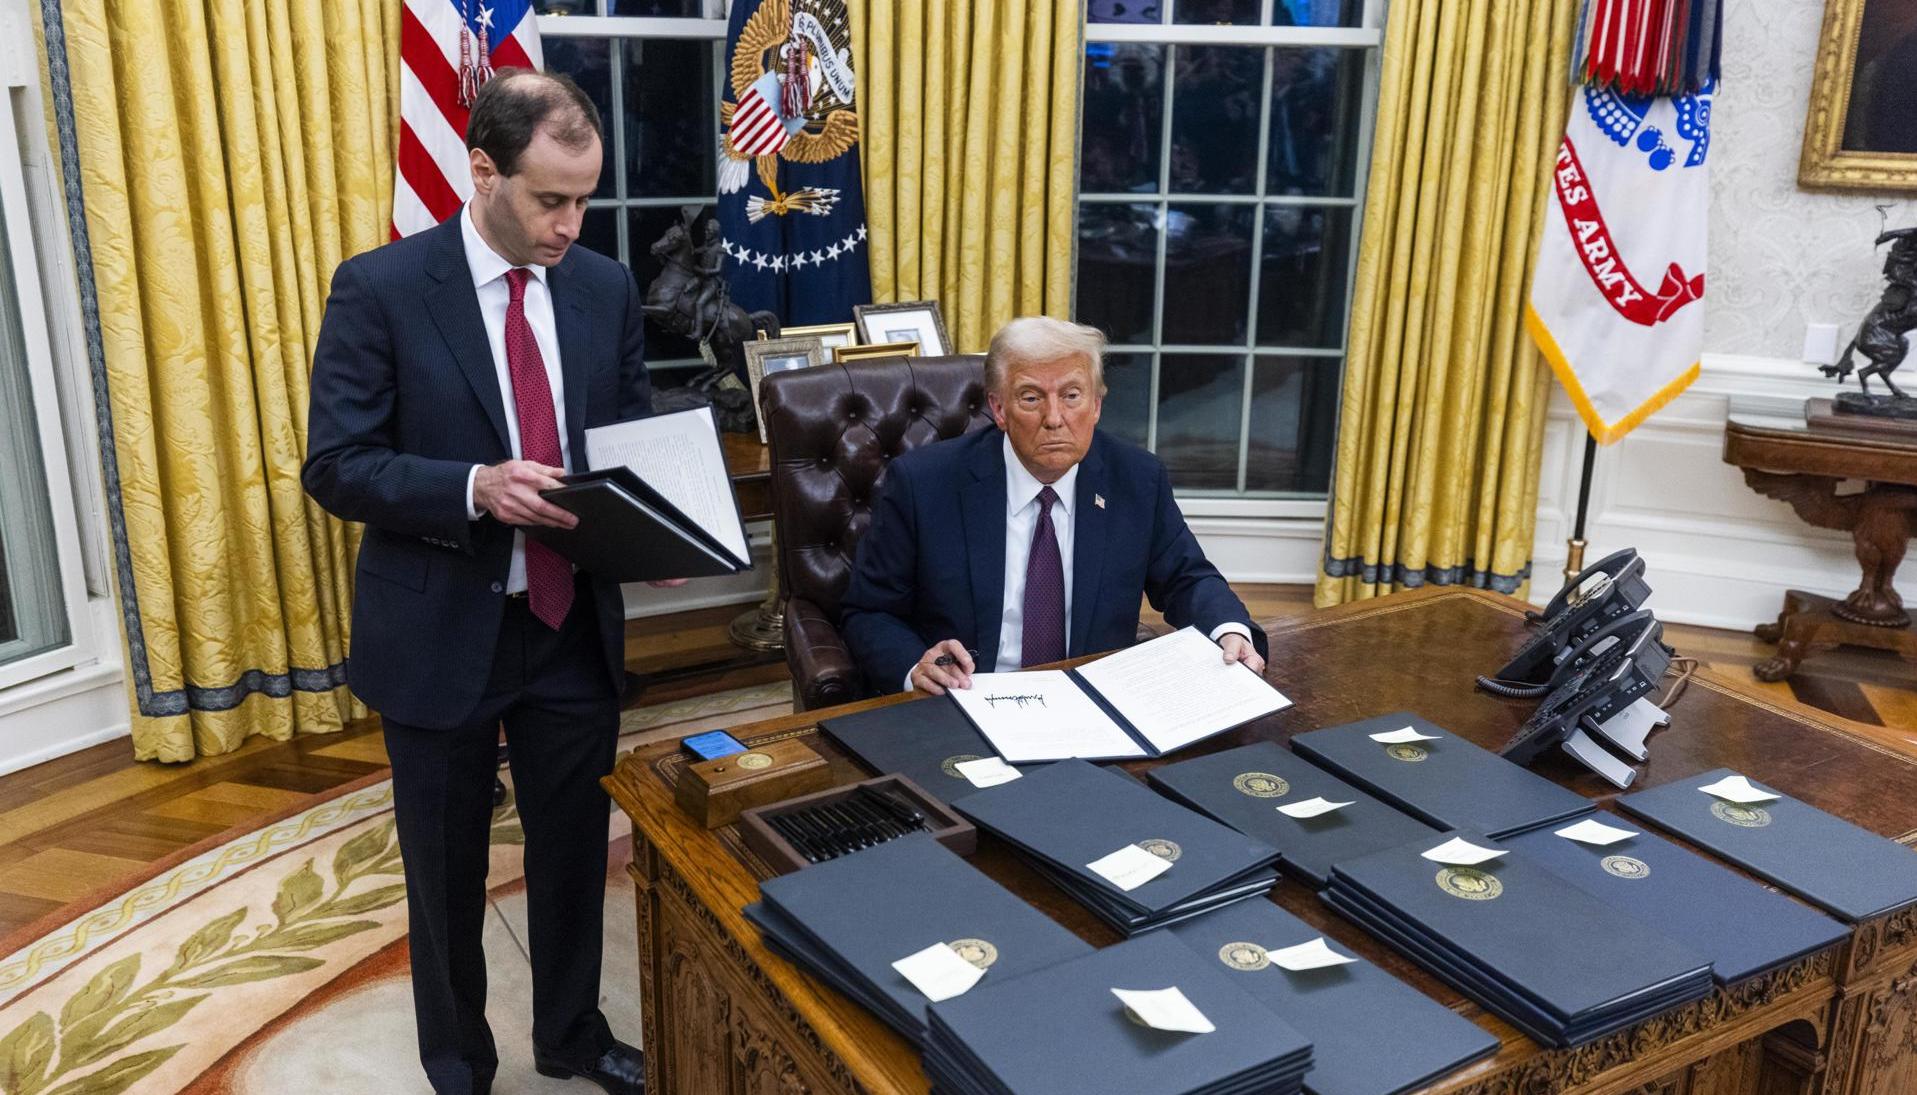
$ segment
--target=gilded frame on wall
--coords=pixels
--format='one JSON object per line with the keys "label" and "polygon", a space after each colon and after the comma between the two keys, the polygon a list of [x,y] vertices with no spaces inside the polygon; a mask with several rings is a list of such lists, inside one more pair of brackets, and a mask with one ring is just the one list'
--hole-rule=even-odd
{"label": "gilded frame on wall", "polygon": [[[1884,82],[1870,79],[1874,65],[1893,72],[1902,67],[1896,59],[1917,47],[1917,31],[1906,30],[1887,43],[1885,33],[1874,33],[1860,74],[1859,56],[1865,30],[1882,31],[1901,16],[1900,0],[1826,0],[1826,4],[1797,180],[1804,187],[1917,192],[1917,145],[1900,139],[1895,150],[1888,149],[1859,123],[1863,113],[1878,103],[1853,101],[1862,77],[1866,96],[1881,90]],[[1917,117],[1906,123],[1917,127]]]}

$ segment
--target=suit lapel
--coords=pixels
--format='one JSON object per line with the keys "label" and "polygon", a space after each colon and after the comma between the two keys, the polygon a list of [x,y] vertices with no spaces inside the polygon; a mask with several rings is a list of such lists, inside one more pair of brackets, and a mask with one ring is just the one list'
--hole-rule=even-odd
{"label": "suit lapel", "polygon": [[1090,628],[1102,586],[1102,569],[1106,555],[1105,546],[1110,530],[1110,518],[1103,502],[1108,492],[1101,448],[1096,439],[1079,467],[1074,494],[1073,603],[1068,655],[1078,656],[1086,652]]}
{"label": "suit lapel", "polygon": [[996,663],[1004,597],[1006,537],[1006,486],[1002,434],[998,429],[981,430],[968,463],[972,483],[960,495],[969,562],[978,655],[976,661],[978,672],[990,672]]}
{"label": "suit lapel", "polygon": [[428,262],[428,273],[437,283],[427,291],[426,306],[455,360],[480,402],[497,435],[501,451],[511,456],[511,447],[498,375],[464,251],[459,216],[452,217],[431,231],[436,232]]}
{"label": "suit lapel", "polygon": [[573,254],[569,248],[567,257],[548,272],[547,282],[552,301],[560,358],[569,449],[574,472],[587,469],[584,440],[589,382],[588,371],[591,326],[588,321],[586,303],[588,298],[574,271]]}

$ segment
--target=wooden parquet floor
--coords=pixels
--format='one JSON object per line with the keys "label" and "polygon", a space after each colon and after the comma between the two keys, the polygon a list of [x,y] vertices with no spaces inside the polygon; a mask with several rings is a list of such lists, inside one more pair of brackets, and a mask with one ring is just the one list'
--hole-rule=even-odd
{"label": "wooden parquet floor", "polygon": [[[376,719],[335,734],[275,742],[256,739],[233,753],[180,765],[136,764],[125,742],[111,742],[0,778],[0,932],[12,932],[80,898],[117,889],[149,865],[228,829],[251,826],[307,803],[311,797],[385,769],[386,759]],[[1917,749],[1917,668],[1881,652],[1846,648],[1816,653],[1789,683],[1762,685],[1748,677],[1748,667],[1768,655],[1770,648],[1744,633],[1668,625],[1664,637],[1682,653],[1749,681],[1753,687],[1782,700],[1796,700],[1853,723],[1877,739]],[[659,703],[787,678],[782,658],[743,659],[728,640],[727,624],[741,609],[725,607],[633,622],[628,629],[628,666],[650,681],[639,704]],[[1310,612],[1310,590],[1301,586],[1246,585],[1238,588],[1255,618],[1266,619]]]}

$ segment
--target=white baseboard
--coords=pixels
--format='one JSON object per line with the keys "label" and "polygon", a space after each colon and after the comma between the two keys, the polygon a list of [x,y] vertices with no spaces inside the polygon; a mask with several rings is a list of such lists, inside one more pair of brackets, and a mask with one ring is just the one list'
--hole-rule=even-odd
{"label": "white baseboard", "polygon": [[0,713],[0,776],[130,734],[130,720],[123,666],[116,662],[85,665],[7,690],[4,709]]}

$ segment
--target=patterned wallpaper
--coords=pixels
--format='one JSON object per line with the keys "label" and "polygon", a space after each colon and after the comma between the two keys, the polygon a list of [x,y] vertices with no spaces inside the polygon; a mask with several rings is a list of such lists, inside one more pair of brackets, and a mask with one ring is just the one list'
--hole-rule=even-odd
{"label": "patterned wallpaper", "polygon": [[1888,204],[1888,227],[1917,226],[1917,195],[1808,192],[1797,189],[1796,178],[1816,46],[1823,16],[1822,0],[1727,0],[1722,89],[1713,104],[1709,278],[1705,345],[1708,352],[1799,359],[1808,322],[1838,323],[1845,343],[1880,291],[1883,255],[1872,251],[1871,242],[1884,225],[1875,206]]}

